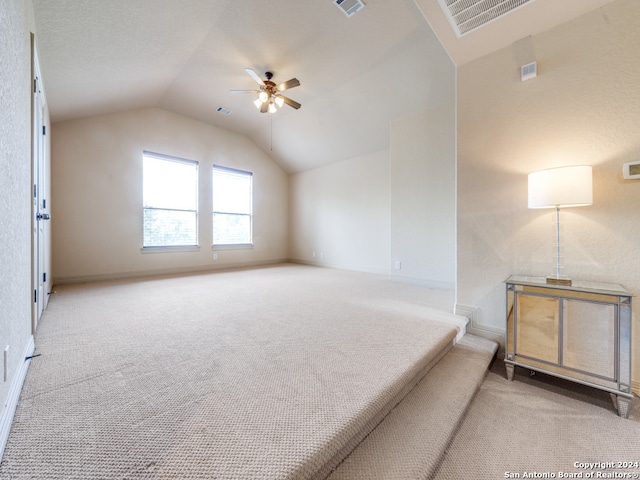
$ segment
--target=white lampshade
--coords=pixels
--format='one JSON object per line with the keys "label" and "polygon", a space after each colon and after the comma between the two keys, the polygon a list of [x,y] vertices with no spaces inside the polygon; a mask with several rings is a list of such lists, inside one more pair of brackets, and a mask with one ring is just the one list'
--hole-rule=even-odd
{"label": "white lampshade", "polygon": [[561,208],[591,205],[593,201],[592,194],[592,166],[569,166],[543,170],[529,174],[528,179],[528,208],[551,208],[556,207]]}

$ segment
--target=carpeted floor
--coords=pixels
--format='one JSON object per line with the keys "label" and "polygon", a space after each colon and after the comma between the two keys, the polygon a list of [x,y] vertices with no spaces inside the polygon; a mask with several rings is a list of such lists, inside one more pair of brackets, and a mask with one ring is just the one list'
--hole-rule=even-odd
{"label": "carpeted floor", "polygon": [[[634,397],[629,419],[619,418],[608,393],[538,373],[530,378],[528,370],[517,368],[514,382],[506,379],[503,362],[496,361],[482,384],[446,453],[434,478],[438,480],[465,479],[492,480],[504,478],[562,478],[560,473],[580,475],[566,478],[640,478],[640,399]],[[618,462],[632,462],[628,467],[619,468]],[[627,477],[613,476],[614,472],[632,475]],[[583,466],[600,462],[610,465]]]}
{"label": "carpeted floor", "polygon": [[283,265],[259,269],[58,286],[36,335],[36,356],[29,369],[0,470],[0,479],[74,479],[292,479],[325,478],[322,472],[338,463],[416,383],[441,349],[450,347],[457,331],[452,324],[436,320],[448,315],[429,307],[429,288],[393,283],[385,277],[295,265]]}
{"label": "carpeted floor", "polygon": [[[334,317],[329,324],[352,343],[364,343],[367,362],[377,362],[377,368],[364,367],[354,378],[348,379],[333,392],[344,392],[343,403],[351,406],[369,391],[367,382],[380,374],[395,357],[396,343],[412,343],[405,332],[395,332],[385,349],[352,319],[333,315],[338,291],[367,319],[373,311],[379,326],[391,320],[396,312],[419,323],[426,312],[435,318],[452,309],[453,292],[392,282],[372,275],[316,269],[312,277],[301,277],[296,265],[282,272],[291,282],[287,291],[253,271],[240,274],[220,288],[207,283],[207,274],[150,278],[143,282],[116,281],[90,285],[71,285],[58,288],[38,329],[35,358],[30,368],[0,471],[1,480],[100,479],[163,479],[304,478],[302,464],[273,467],[272,456],[282,454],[286,458],[306,458],[309,449],[321,445],[337,419],[349,422],[355,410],[333,405],[333,410],[308,408],[322,404],[342,362],[356,354],[345,344],[332,343],[340,353],[320,369],[315,351],[326,349],[328,337],[318,337],[320,318]],[[434,479],[561,478],[560,471],[576,478],[624,478],[612,476],[613,471],[640,478],[640,398],[633,401],[629,420],[617,417],[609,394],[540,374],[530,377],[525,369],[517,369],[515,382],[506,381],[503,362],[497,360],[489,371],[445,451],[440,456]],[[310,436],[289,423],[275,424],[276,430],[255,430],[256,421],[275,417],[274,412],[261,407],[264,394],[297,409],[303,396],[317,400],[298,411],[316,434]],[[220,314],[233,302],[235,314],[225,319],[244,323],[255,300],[273,322],[247,323],[250,346],[223,323],[209,324],[198,311],[202,306]],[[211,391],[208,383],[230,359],[251,366],[252,379],[266,378],[273,387],[266,390],[242,374],[225,377],[221,391]],[[287,384],[287,369],[295,365],[316,373],[305,384]],[[237,449],[248,431],[267,449]],[[278,312],[285,308],[305,319],[301,324],[279,319]],[[227,396],[224,387],[233,385],[241,387],[237,398]],[[272,329],[279,329],[280,343],[267,342]],[[223,435],[213,433],[213,424],[227,424]],[[167,301],[168,296],[184,299],[179,303]],[[627,468],[618,468],[618,462],[632,462]],[[225,448],[211,450],[214,443]]]}

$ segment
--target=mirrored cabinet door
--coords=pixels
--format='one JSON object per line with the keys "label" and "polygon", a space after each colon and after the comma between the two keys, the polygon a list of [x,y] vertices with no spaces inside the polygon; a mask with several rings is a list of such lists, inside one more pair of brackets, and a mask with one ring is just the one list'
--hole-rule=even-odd
{"label": "mirrored cabinet door", "polygon": [[555,298],[550,298],[531,295],[517,295],[517,302],[518,322],[516,332],[516,354],[555,364],[559,364],[559,300]]}
{"label": "mirrored cabinet door", "polygon": [[617,377],[615,369],[616,349],[616,330],[615,305],[601,304],[567,299],[563,301],[563,319],[562,328],[563,332],[562,365],[568,368],[602,377],[609,380],[613,380]]}

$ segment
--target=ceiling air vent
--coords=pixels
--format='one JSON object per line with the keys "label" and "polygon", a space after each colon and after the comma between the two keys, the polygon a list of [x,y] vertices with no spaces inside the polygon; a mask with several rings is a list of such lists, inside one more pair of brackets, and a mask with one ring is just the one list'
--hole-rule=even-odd
{"label": "ceiling air vent", "polygon": [[516,9],[536,0],[438,0],[457,36],[460,37],[511,12]]}
{"label": "ceiling air vent", "polygon": [[229,115],[232,113],[231,110],[228,109],[224,107],[219,106],[221,107],[217,107],[216,111],[225,115]]}
{"label": "ceiling air vent", "polygon": [[348,17],[352,16],[362,8],[366,5],[359,0],[334,0],[333,3]]}

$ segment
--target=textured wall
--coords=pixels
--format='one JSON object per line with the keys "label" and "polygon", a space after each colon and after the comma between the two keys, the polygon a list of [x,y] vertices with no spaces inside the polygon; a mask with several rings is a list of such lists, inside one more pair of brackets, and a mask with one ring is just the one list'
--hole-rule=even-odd
{"label": "textured wall", "polygon": [[[397,279],[453,288],[455,277],[455,107],[453,95],[453,68],[451,64],[451,87],[447,101],[429,110],[394,121],[390,126],[391,149],[290,176],[291,257],[298,261],[335,267],[391,274]],[[401,261],[401,270],[395,270],[395,261]]]}
{"label": "textured wall", "polygon": [[0,75],[0,166],[0,256],[0,365],[2,369],[2,353],[9,345],[8,377],[5,383],[0,370],[0,413],[4,416],[7,398],[18,371],[24,362],[23,355],[31,336],[31,216],[30,103],[30,77],[31,73],[30,46],[30,3],[19,0],[0,0]]}
{"label": "textured wall", "polygon": [[[274,262],[287,259],[287,203],[288,177],[270,158],[245,137],[161,109],[144,109],[53,124],[52,145],[53,268],[56,282],[125,276],[149,273],[203,269]],[[200,182],[199,225],[200,250],[185,252],[142,253],[142,150],[151,151],[198,161]],[[254,190],[254,248],[216,250],[217,260],[213,259],[212,245],[211,194],[211,168],[214,164],[252,171]]]}
{"label": "textured wall", "polygon": [[[407,52],[426,73],[421,75],[421,88],[411,92],[415,99],[414,112],[394,118],[388,127],[391,148],[290,176],[291,256],[294,260],[342,268],[389,273],[396,279],[454,288],[455,274],[455,67],[430,29],[422,25],[416,31],[416,40]],[[394,269],[396,260],[401,263],[401,270]],[[414,73],[404,71],[398,75],[410,75]]]}
{"label": "textured wall", "polygon": [[290,176],[290,255],[292,259],[306,263],[380,273],[388,271],[389,243],[389,151],[383,151]]}
{"label": "textured wall", "polygon": [[[393,278],[401,279],[418,280],[431,285],[453,288],[455,284],[455,100],[454,96],[455,74],[453,64],[441,70],[443,77],[447,76],[450,90],[442,92],[443,103],[420,114],[397,120],[391,124],[391,165],[390,169],[391,199],[391,270]],[[400,261],[401,269],[395,269],[395,261]]]}
{"label": "textured wall", "polygon": [[[594,205],[586,207],[566,209],[561,212],[564,234],[566,275],[578,279],[621,283],[636,294],[640,293],[640,216],[640,182],[622,179],[622,163],[640,159],[640,64],[637,59],[640,31],[637,27],[640,5],[636,0],[619,0],[596,11],[463,66],[458,70],[458,110],[457,303],[479,307],[479,322],[503,329],[505,320],[504,280],[512,273],[544,276],[553,273],[553,210],[528,210],[527,205],[527,173],[550,167],[580,164],[592,165],[594,177]],[[634,376],[636,392],[640,386],[640,326],[638,322],[640,300],[636,299],[634,309]],[[534,60],[538,62],[538,78],[523,82],[519,78],[519,66]]]}

